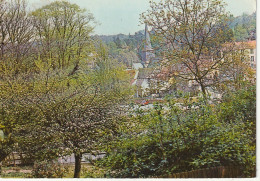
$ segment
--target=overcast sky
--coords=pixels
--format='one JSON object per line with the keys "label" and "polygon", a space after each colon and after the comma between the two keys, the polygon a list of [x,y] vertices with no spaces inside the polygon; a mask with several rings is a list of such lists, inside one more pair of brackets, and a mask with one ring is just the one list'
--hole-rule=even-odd
{"label": "overcast sky", "polygon": [[[118,33],[128,34],[132,34],[137,31],[144,29],[143,25],[139,26],[140,25],[139,20],[140,14],[148,9],[149,5],[149,0],[68,0],[69,2],[78,4],[80,7],[85,8],[91,12],[99,23],[95,30],[94,34],[105,35],[120,34]],[[250,14],[256,10],[256,0],[224,0],[228,5],[226,9],[236,16],[241,15],[245,12]],[[37,8],[55,0],[28,0],[29,3],[33,8]],[[154,0],[157,2],[160,0]]]}

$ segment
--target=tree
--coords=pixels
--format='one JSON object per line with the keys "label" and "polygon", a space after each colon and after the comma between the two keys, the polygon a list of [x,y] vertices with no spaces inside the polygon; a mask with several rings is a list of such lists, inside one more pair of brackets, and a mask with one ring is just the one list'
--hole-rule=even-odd
{"label": "tree", "polygon": [[0,73],[4,73],[6,72],[14,74],[18,74],[19,71],[23,72],[34,67],[33,62],[31,58],[32,51],[31,51],[34,40],[34,37],[32,21],[27,10],[26,11],[27,5],[25,0],[13,0],[9,2],[5,1],[1,1],[0,12],[0,60],[1,62]]}
{"label": "tree", "polygon": [[118,35],[115,39],[114,37],[114,43],[116,44],[117,48],[122,48],[122,42],[124,41],[120,40],[119,36]]}
{"label": "tree", "polygon": [[98,146],[102,143],[102,139],[113,130],[113,126],[116,121],[116,116],[120,116],[121,105],[124,105],[128,99],[131,92],[129,85],[128,74],[112,60],[108,59],[106,52],[102,48],[98,52],[98,56],[96,60],[94,69],[86,69],[83,66],[72,75],[68,76],[69,69],[61,71],[47,68],[51,65],[46,65],[41,74],[37,74],[25,80],[28,88],[25,95],[17,97],[15,102],[20,109],[17,114],[16,120],[19,125],[16,130],[16,139],[21,150],[31,156],[31,159],[40,160],[52,160],[62,156],[69,155],[73,153],[75,157],[75,164],[74,177],[79,179],[80,175],[82,154],[95,152]]}
{"label": "tree", "polygon": [[256,13],[254,12],[253,14],[249,15],[245,13],[242,14],[242,16],[240,16],[233,18],[231,26],[234,30],[234,36],[236,41],[245,41],[249,39],[254,39],[255,41],[256,25]]}
{"label": "tree", "polygon": [[215,85],[216,89],[220,92],[225,93],[230,91],[232,92],[237,91],[245,87],[249,87],[254,85],[255,83],[255,72],[251,66],[247,49],[248,49],[248,44],[246,43],[237,43],[236,48],[230,55],[225,58],[230,60],[227,61],[230,62],[228,65],[225,65],[220,68],[217,76],[215,76]]}
{"label": "tree", "polygon": [[[10,86],[18,86],[14,82],[22,77],[22,74],[25,73],[34,68],[34,65],[31,56],[31,50],[34,40],[34,35],[32,23],[31,19],[28,14],[27,5],[24,0],[17,0],[9,1],[1,0],[0,3],[0,86],[0,132],[2,132],[4,136],[0,141],[0,162],[6,158],[13,150],[15,141],[13,133],[15,128],[15,117],[18,110],[14,102],[13,102],[18,95],[17,92],[13,92],[10,88]],[[23,95],[23,90],[19,86],[15,88],[20,91],[20,95]]]}
{"label": "tree", "polygon": [[172,66],[177,75],[185,80],[196,81],[200,87],[205,99],[207,93],[206,89],[212,80],[209,76],[216,72],[224,64],[229,62],[222,61],[230,52],[233,46],[231,42],[228,47],[224,44],[232,39],[227,35],[232,33],[228,25],[228,15],[225,11],[224,4],[221,0],[196,0],[192,1],[186,0],[176,0],[178,1],[167,0],[167,1],[158,3],[152,2],[150,4],[150,10],[142,14],[141,18],[142,22],[146,23],[153,28],[155,35],[160,37],[163,41],[161,41],[161,45],[164,49],[166,64]]}
{"label": "tree", "polygon": [[[27,158],[31,161],[40,160],[53,160],[59,157],[74,153],[76,162],[74,177],[79,177],[81,165],[82,153],[92,152],[102,141],[105,134],[111,132],[116,121],[115,115],[119,115],[121,109],[131,92],[127,72],[116,61],[109,58],[103,47],[96,54],[90,35],[92,29],[93,16],[81,9],[77,5],[62,1],[57,1],[32,12],[30,18],[22,1],[17,0],[13,6],[4,5],[0,7],[0,17],[6,17],[6,22],[11,22],[10,37],[4,33],[9,33],[9,24],[1,24],[2,31],[0,35],[2,42],[1,46],[4,57],[1,56],[1,68],[0,91],[0,124],[6,139],[0,141],[1,160],[14,150],[26,153]],[[25,61],[28,57],[19,55],[19,61],[23,62],[26,67],[33,65],[31,69],[25,69],[19,65],[13,74],[11,68],[5,69],[7,64],[15,65],[15,55],[22,53],[15,49],[7,49],[5,44],[18,46],[21,41],[21,46],[31,45],[31,54],[33,55],[29,61]],[[20,38],[28,32],[30,30],[27,42]],[[89,61],[93,61],[94,67],[88,67]],[[23,22],[26,27],[20,27]],[[15,29],[13,25],[17,25],[17,29]],[[12,18],[19,18],[12,21]],[[4,61],[6,57],[9,61]],[[93,57],[89,56],[92,52]]]}
{"label": "tree", "polygon": [[91,45],[90,33],[92,32],[94,23],[94,18],[92,14],[81,8],[75,4],[71,4],[66,1],[56,1],[37,10],[31,13],[34,20],[34,26],[36,30],[37,38],[37,45],[39,54],[36,54],[36,58],[40,56],[41,59],[45,61],[50,61],[53,68],[66,68],[69,66],[74,65],[74,68],[78,66],[80,61],[84,61],[91,51],[90,47]]}

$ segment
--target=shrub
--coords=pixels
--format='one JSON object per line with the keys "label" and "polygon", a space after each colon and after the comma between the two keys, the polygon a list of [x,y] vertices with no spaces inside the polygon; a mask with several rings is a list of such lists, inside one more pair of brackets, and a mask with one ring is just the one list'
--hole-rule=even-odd
{"label": "shrub", "polygon": [[84,178],[104,178],[104,174],[105,174],[103,170],[98,168],[99,167],[88,167],[84,169],[82,169],[82,174]]}
{"label": "shrub", "polygon": [[36,162],[34,165],[32,172],[32,177],[35,178],[63,178],[68,171],[68,168],[63,166],[60,164],[56,162],[52,161],[43,161],[41,162]]}
{"label": "shrub", "polygon": [[220,106],[205,105],[200,102],[193,106],[189,106],[189,109],[182,110],[176,106],[170,105],[155,105],[153,110],[146,112],[138,110],[132,118],[132,128],[128,122],[125,129],[119,137],[117,141],[110,149],[104,159],[99,162],[99,165],[107,168],[107,177],[118,177],[123,178],[160,176],[197,169],[219,166],[238,166],[244,171],[243,176],[250,176],[254,170],[255,164],[255,145],[252,141],[252,129],[250,129],[250,122],[245,121],[243,117],[234,117],[228,121],[220,119],[223,114],[218,114],[223,108],[223,102]]}

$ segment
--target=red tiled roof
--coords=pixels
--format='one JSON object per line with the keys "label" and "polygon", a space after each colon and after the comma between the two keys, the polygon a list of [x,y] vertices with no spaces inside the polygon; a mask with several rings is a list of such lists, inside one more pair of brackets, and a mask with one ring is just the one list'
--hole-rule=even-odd
{"label": "red tiled roof", "polygon": [[131,77],[132,79],[135,75],[135,70],[126,70],[129,74]]}
{"label": "red tiled roof", "polygon": [[252,40],[254,41],[240,42],[236,42],[235,45],[239,46],[243,46],[245,48],[256,48],[256,40]]}

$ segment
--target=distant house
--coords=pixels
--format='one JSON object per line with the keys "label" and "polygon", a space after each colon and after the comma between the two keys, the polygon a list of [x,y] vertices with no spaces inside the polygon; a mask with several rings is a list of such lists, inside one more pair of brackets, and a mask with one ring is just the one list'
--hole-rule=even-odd
{"label": "distant house", "polygon": [[[153,48],[151,44],[150,37],[147,25],[145,25],[145,40],[141,55],[141,62],[133,64],[133,69],[137,71],[131,84],[136,86],[136,92],[135,96],[140,97],[157,94],[160,95],[166,94],[173,93],[179,90],[192,93],[193,95],[197,95],[200,90],[200,86],[195,80],[185,81],[179,81],[177,73],[181,72],[185,73],[189,71],[187,67],[181,64],[167,67],[164,67],[163,64],[164,59],[161,59],[155,56]],[[256,42],[254,39],[253,41],[243,42],[245,43],[239,42],[235,43],[235,47],[242,50],[246,50],[249,57],[250,62],[246,62],[250,64],[251,68],[256,69]],[[207,91],[212,99],[217,98],[221,98],[221,94],[212,88],[210,85],[214,85],[214,81],[216,81],[220,73],[217,67],[209,72],[205,78],[207,89],[206,87]],[[215,63],[213,58],[205,57],[199,63],[201,70],[206,70],[210,67]],[[159,66],[153,66],[160,62]]]}
{"label": "distant house", "polygon": [[141,63],[133,63],[133,68],[134,70],[138,70],[144,68],[144,65]]}
{"label": "distant house", "polygon": [[248,51],[245,53],[247,53],[249,57],[249,61],[251,62],[246,62],[250,64],[251,68],[256,69],[256,40],[251,40],[253,41],[241,42],[236,42],[236,45],[238,49]]}
{"label": "distant house", "polygon": [[256,59],[257,61],[256,56],[256,41],[253,41],[249,42],[250,49],[249,52],[250,60],[250,64],[252,68],[256,69]]}
{"label": "distant house", "polygon": [[[241,59],[242,63],[246,64],[252,68],[252,70],[256,70],[256,41],[255,40],[244,42],[235,42],[233,49],[233,51],[240,51],[245,53],[244,55],[249,57],[247,59],[245,56],[245,61],[243,57],[241,57]],[[226,82],[233,81],[234,78],[232,74],[230,76],[229,73],[224,71],[214,70],[207,76],[209,80],[210,81],[206,83],[209,85],[211,85],[215,83],[213,81],[215,77],[223,82],[228,81]],[[210,86],[208,86],[207,89],[207,91],[212,99],[217,99],[221,98],[222,94],[219,92],[215,90]],[[244,79],[247,79],[253,81],[252,79],[246,76],[248,75],[244,75]],[[198,84],[196,83],[196,81],[194,85]]]}

